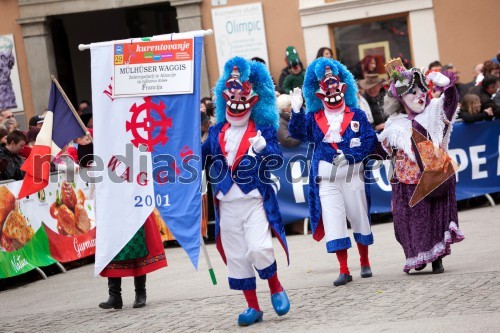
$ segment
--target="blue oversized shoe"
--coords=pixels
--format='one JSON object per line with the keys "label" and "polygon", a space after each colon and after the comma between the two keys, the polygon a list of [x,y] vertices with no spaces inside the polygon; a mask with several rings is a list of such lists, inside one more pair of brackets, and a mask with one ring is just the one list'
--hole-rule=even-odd
{"label": "blue oversized shoe", "polygon": [[271,299],[273,307],[278,316],[282,316],[289,312],[290,308],[290,301],[284,289],[283,291],[275,294],[271,295]]}
{"label": "blue oversized shoe", "polygon": [[239,313],[238,321],[238,325],[241,326],[249,326],[257,322],[258,322],[262,321],[263,317],[263,313],[262,311],[258,311],[252,308],[247,308],[247,309],[240,314]]}

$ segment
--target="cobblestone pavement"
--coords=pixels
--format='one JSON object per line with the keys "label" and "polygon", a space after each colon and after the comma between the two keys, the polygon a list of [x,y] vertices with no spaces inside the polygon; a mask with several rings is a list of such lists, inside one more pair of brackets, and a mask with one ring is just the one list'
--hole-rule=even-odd
{"label": "cobblestone pavement", "polygon": [[[415,319],[436,318],[453,315],[500,314],[500,272],[486,272],[479,275],[465,274],[443,274],[438,276],[430,274],[421,274],[416,278],[410,276],[396,280],[360,284],[352,283],[343,288],[319,287],[288,290],[293,309],[285,317],[278,317],[273,311],[266,293],[258,293],[264,312],[264,321],[244,330],[248,331],[269,332],[309,331],[326,331],[330,328],[350,326],[354,329],[362,329],[363,325],[390,322],[402,322]],[[103,311],[97,308],[64,311],[57,313],[41,313],[30,316],[3,318],[0,330],[7,332],[33,332],[37,331],[50,332],[101,332],[106,331],[149,332],[229,332],[237,330],[236,321],[237,314],[244,306],[241,295],[233,295],[207,298],[157,302],[139,310],[132,309],[130,305],[121,310]]]}
{"label": "cobblestone pavement", "polygon": [[[373,226],[376,242],[371,251],[374,278],[360,279],[357,255],[351,249],[349,259],[354,281],[346,286],[333,288],[332,282],[338,273],[334,257],[324,254],[324,244],[318,245],[307,236],[289,237],[292,262],[289,268],[283,267],[280,271],[282,281],[291,300],[291,311],[280,318],[273,311],[266,285],[258,281],[259,299],[264,315],[264,321],[247,328],[239,328],[236,322],[237,316],[246,306],[241,293],[228,290],[224,266],[217,257],[213,244],[208,246],[219,281],[218,286],[211,286],[206,271],[195,273],[181,249],[166,249],[170,267],[148,275],[148,305],[142,309],[133,309],[131,305],[133,298],[132,279],[123,279],[125,309],[119,310],[102,310],[97,307],[98,302],[104,300],[106,292],[106,279],[92,277],[93,266],[89,265],[17,288],[0,293],[0,332],[257,332],[402,332],[472,332],[498,332],[500,325],[500,263],[497,257],[500,207],[488,207],[460,213],[460,225],[466,236],[466,241],[452,246],[453,255],[444,259],[445,274],[433,275],[430,269],[408,275],[402,273],[402,250],[394,239],[391,222]],[[277,262],[284,262],[281,254]]]}

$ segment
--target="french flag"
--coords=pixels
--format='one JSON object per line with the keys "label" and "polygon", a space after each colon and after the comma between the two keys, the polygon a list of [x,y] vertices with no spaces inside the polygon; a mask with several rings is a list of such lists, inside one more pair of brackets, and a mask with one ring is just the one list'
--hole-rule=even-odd
{"label": "french flag", "polygon": [[23,164],[21,169],[26,172],[18,197],[20,199],[37,192],[48,185],[50,174],[50,163],[52,156],[56,156],[60,152],[63,147],[76,138],[81,137],[87,134],[79,121],[64,98],[63,94],[58,88],[53,78],[48,107],[48,112],[46,113],[42,127],[38,135],[34,146],[28,158]]}

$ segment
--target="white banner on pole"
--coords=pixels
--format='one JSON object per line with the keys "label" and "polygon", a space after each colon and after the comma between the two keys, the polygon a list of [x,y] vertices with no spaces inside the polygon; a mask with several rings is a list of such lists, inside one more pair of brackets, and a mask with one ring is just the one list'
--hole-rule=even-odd
{"label": "white banner on pole", "polygon": [[94,127],[94,153],[102,162],[100,169],[105,171],[95,177],[102,177],[96,181],[95,189],[96,203],[96,236],[95,275],[99,274],[127,243],[144,223],[155,205],[141,208],[136,207],[136,198],[153,197],[154,191],[151,179],[152,171],[151,155],[146,152],[142,152],[131,143],[134,139],[132,132],[127,130],[127,124],[130,120],[132,105],[142,105],[143,99],[139,97],[123,98],[113,98],[110,89],[114,70],[112,61],[114,54],[114,45],[91,47],[92,92]]}

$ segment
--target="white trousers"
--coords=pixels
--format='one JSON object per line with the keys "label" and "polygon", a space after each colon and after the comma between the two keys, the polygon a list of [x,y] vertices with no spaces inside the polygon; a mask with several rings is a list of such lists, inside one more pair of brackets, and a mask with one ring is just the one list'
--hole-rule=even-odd
{"label": "white trousers", "polygon": [[323,171],[318,172],[324,176],[319,185],[319,194],[321,205],[326,242],[343,239],[349,237],[347,228],[346,217],[349,219],[353,232],[365,236],[371,235],[371,231],[370,222],[368,216],[368,207],[363,178],[363,169],[360,163],[350,166],[351,171],[348,171],[349,165],[342,165],[338,167],[335,179],[328,179]]}
{"label": "white trousers", "polygon": [[265,269],[275,262],[275,258],[272,243],[271,229],[263,205],[263,200],[261,197],[257,198],[250,198],[246,197],[230,201],[220,201],[220,228],[221,240],[226,257],[229,278],[238,279],[243,279],[256,277],[253,267],[259,270]]}

